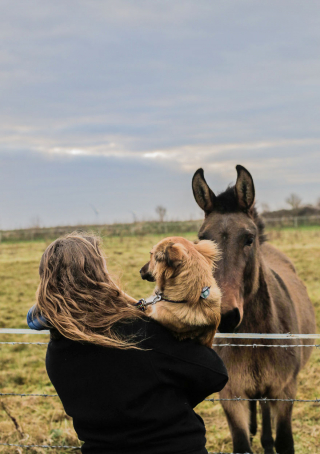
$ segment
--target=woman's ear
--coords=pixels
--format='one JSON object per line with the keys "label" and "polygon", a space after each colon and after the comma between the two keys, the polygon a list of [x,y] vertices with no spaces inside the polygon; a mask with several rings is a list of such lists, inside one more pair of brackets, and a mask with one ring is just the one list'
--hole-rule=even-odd
{"label": "woman's ear", "polygon": [[202,240],[194,244],[194,246],[198,252],[204,256],[210,263],[213,262],[213,263],[217,262],[220,258],[220,252],[218,247],[216,243],[210,240]]}
{"label": "woman's ear", "polygon": [[165,250],[165,260],[168,266],[171,267],[175,267],[179,265],[187,254],[187,250],[186,249],[182,244],[178,243],[169,243]]}

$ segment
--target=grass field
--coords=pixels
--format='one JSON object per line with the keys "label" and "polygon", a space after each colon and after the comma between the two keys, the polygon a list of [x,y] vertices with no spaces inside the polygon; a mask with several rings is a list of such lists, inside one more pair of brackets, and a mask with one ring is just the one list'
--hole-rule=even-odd
{"label": "grass field", "polygon": [[[65,415],[58,398],[18,397],[0,397],[0,443],[79,445],[70,418]],[[25,318],[27,311],[34,302],[38,279],[38,266],[41,256],[49,241],[9,242],[0,244],[0,328],[26,328]],[[33,345],[1,345],[0,368],[0,393],[55,393],[46,374],[44,362],[46,347]],[[320,326],[320,228],[308,228],[298,230],[290,229],[269,231],[269,240],[292,259],[300,276],[305,283],[316,311],[318,330]],[[114,274],[120,276],[124,289],[136,298],[147,296],[152,292],[153,284],[140,280],[139,269],[147,261],[150,248],[160,239],[162,235],[147,235],[142,237],[109,237],[104,239],[104,247],[108,260],[108,268]],[[300,454],[320,452],[320,404],[304,403],[296,403],[293,413],[293,422],[296,453]],[[202,402],[197,410],[204,419],[207,428],[208,450],[215,451],[232,452],[232,444],[223,411],[218,403]],[[300,384],[297,397],[303,399],[314,399],[319,396],[320,376],[320,349],[314,349],[311,359],[299,377]],[[47,341],[47,336],[32,335],[24,336],[1,335],[0,341]],[[0,453],[21,453],[26,452],[21,448],[0,447]],[[263,453],[257,435],[253,447],[255,453]],[[28,453],[56,452],[40,448],[31,448]],[[183,235],[190,239],[196,238],[196,233],[188,233]],[[69,452],[60,449],[59,453]]]}

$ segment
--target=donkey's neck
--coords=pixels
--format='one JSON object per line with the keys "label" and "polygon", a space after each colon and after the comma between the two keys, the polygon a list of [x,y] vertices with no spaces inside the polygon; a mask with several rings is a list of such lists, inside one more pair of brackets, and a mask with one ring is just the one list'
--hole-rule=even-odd
{"label": "donkey's neck", "polygon": [[274,303],[270,294],[269,287],[270,274],[271,272],[270,268],[261,260],[259,268],[258,287],[255,291],[245,296],[244,303],[244,310],[243,319],[238,331],[246,332],[263,333],[272,332],[275,328],[275,310]]}

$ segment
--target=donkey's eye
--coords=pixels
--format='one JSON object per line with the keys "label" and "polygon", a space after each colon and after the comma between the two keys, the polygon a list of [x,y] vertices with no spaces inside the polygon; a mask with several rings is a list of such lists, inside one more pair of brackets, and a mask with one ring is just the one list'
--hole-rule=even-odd
{"label": "donkey's eye", "polygon": [[212,240],[211,235],[208,233],[204,232],[203,234],[199,234],[198,237],[198,238],[200,241],[205,240]]}
{"label": "donkey's eye", "polygon": [[245,241],[245,246],[251,246],[253,244],[254,238],[255,237],[249,236],[251,237],[247,237]]}

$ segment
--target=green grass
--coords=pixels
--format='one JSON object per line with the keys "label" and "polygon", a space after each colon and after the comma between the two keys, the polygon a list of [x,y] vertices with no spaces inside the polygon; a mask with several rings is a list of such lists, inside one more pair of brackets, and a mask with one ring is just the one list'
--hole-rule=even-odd
{"label": "green grass", "polygon": [[[0,402],[0,442],[31,444],[60,444],[79,445],[71,421],[65,414],[58,398],[2,397]],[[26,328],[25,315],[35,300],[35,293],[38,283],[38,267],[41,256],[49,241],[37,241],[0,243],[0,327]],[[5,346],[1,345],[0,368],[0,392],[33,393],[46,393],[51,394],[55,392],[46,374],[44,362],[46,347],[42,346],[27,345]],[[161,239],[164,235],[146,235],[142,236],[104,237],[104,249],[108,258],[109,271],[120,278],[124,289],[136,298],[144,297],[150,295],[153,289],[153,284],[140,280],[139,269],[148,259],[148,254],[152,246]],[[320,326],[320,288],[319,284],[320,268],[320,228],[312,228],[269,230],[270,241],[288,255],[293,261],[301,278],[305,282],[310,297],[316,309],[318,330]],[[297,454],[318,452],[320,433],[320,404],[298,403],[294,406],[293,417],[294,435]],[[202,402],[197,410],[204,419],[207,429],[208,449],[212,451],[232,452],[231,438],[221,406],[217,403]],[[299,376],[298,399],[312,399],[318,397],[320,382],[320,350],[315,350],[309,362]],[[45,341],[47,336],[37,335],[19,336],[1,335],[0,341]],[[0,447],[2,453],[20,453],[25,452],[20,448]],[[256,435],[253,449],[255,453],[263,453],[258,436]],[[27,452],[31,453],[55,452],[33,447]],[[197,233],[183,233],[186,238],[195,239]],[[7,413],[16,419],[19,426],[18,431]],[[60,449],[59,453],[68,452]]]}

